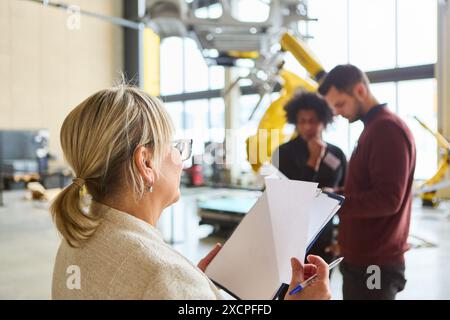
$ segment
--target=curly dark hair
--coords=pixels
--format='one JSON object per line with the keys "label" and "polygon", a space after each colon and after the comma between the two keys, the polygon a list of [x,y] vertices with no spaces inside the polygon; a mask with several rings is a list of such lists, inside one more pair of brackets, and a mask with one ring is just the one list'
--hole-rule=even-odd
{"label": "curly dark hair", "polygon": [[301,91],[295,94],[293,98],[286,104],[284,108],[286,112],[287,121],[292,124],[296,124],[297,120],[297,115],[299,111],[304,110],[312,110],[316,112],[318,119],[322,122],[325,127],[333,121],[333,113],[325,100],[317,94],[315,93]]}

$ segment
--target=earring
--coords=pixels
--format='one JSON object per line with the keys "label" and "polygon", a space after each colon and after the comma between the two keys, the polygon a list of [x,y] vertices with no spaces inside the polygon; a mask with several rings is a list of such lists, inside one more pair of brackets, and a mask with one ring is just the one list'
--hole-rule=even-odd
{"label": "earring", "polygon": [[153,193],[153,179],[149,179],[148,182],[148,184],[146,186],[146,191],[151,193],[152,191]]}

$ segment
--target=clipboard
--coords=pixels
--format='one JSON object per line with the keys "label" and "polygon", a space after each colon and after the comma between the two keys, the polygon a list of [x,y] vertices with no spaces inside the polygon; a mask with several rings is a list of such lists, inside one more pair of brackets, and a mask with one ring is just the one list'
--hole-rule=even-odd
{"label": "clipboard", "polygon": [[237,299],[276,299],[284,296],[291,277],[290,257],[295,257],[304,262],[306,252],[319,236],[324,227],[338,211],[344,200],[342,196],[323,192],[317,193],[317,183],[284,179],[266,178],[266,190],[249,211],[219,252],[207,267],[205,273],[215,284]]}

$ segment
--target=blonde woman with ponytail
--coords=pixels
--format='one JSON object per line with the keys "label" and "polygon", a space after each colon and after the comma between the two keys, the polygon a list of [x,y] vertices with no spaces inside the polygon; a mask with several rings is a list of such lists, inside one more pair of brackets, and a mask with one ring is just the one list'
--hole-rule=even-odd
{"label": "blonde woman with ponytail", "polygon": [[[75,176],[72,183],[62,191],[51,206],[51,214],[62,239],[55,261],[51,296],[55,299],[222,299],[219,291],[203,272],[220,249],[219,244],[196,266],[165,243],[155,226],[163,210],[178,200],[182,161],[189,157],[191,140],[172,142],[173,130],[170,118],[159,100],[134,87],[121,85],[94,93],[72,110],[63,123],[60,136],[63,153]],[[303,280],[304,273],[318,272],[319,280],[298,294],[289,298],[297,299],[318,298],[329,298],[328,269],[322,259],[312,256],[311,265],[302,266],[296,259],[292,260],[293,277],[291,287]],[[81,198],[82,193],[90,195],[91,199],[89,206],[85,207]]]}

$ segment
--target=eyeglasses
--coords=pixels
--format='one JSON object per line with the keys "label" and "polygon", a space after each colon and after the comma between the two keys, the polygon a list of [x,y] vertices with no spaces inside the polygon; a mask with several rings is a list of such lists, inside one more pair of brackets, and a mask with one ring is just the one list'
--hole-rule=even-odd
{"label": "eyeglasses", "polygon": [[172,142],[172,146],[177,149],[180,153],[181,160],[183,161],[188,160],[192,153],[192,146],[193,140],[191,139],[181,139]]}
{"label": "eyeglasses", "polygon": [[[176,140],[171,143],[171,146],[178,150],[180,153],[181,161],[183,161],[187,160],[191,156],[192,150],[192,146],[193,140],[191,139],[179,139],[181,140]],[[144,146],[153,145],[153,140],[149,142],[144,144]]]}

